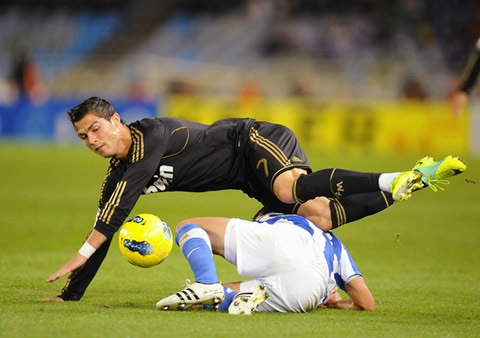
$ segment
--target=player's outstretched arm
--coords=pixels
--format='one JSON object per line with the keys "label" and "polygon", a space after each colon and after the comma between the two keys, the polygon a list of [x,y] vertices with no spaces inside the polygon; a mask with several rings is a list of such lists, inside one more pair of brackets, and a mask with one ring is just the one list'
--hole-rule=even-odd
{"label": "player's outstretched arm", "polygon": [[476,43],[475,49],[470,56],[466,66],[463,72],[457,89],[453,95],[452,94],[451,103],[452,111],[455,116],[459,116],[461,112],[466,105],[468,101],[468,96],[475,84],[477,80],[478,76],[480,72],[480,37]]}
{"label": "player's outstretched arm", "polygon": [[70,276],[77,270],[83,266],[86,263],[87,259],[86,257],[79,253],[76,253],[67,263],[49,277],[46,281],[48,282],[52,282],[68,274]]}
{"label": "player's outstretched arm", "polygon": [[364,280],[362,276],[359,276],[349,282],[346,287],[346,291],[350,298],[342,300],[338,300],[338,298],[333,299],[326,304],[329,308],[333,308],[349,310],[358,310],[373,311],[375,307],[375,303],[373,297]]}
{"label": "player's outstretched arm", "polygon": [[46,302],[62,302],[65,301],[61,298],[57,296],[52,296],[54,297],[50,296],[52,297],[46,297],[38,299],[37,301]]}
{"label": "player's outstretched arm", "polygon": [[454,116],[460,116],[462,111],[466,105],[468,101],[468,95],[465,91],[458,90],[452,95],[451,102],[451,106],[452,112]]}
{"label": "player's outstretched arm", "polygon": [[98,231],[94,229],[92,231],[82,247],[68,262],[46,280],[48,282],[52,282],[66,275],[72,278],[73,273],[83,266],[87,261],[90,256],[107,240],[107,237]]}

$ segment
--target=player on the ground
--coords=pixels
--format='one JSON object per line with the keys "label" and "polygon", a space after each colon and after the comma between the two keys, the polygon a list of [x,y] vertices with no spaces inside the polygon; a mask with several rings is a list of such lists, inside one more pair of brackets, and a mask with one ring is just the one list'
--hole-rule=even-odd
{"label": "player on the ground", "polygon": [[466,66],[463,72],[458,86],[451,99],[452,107],[452,111],[455,116],[459,116],[468,101],[469,95],[476,82],[478,75],[480,71],[480,37],[477,41],[474,49],[470,56]]}
{"label": "player on the ground", "polygon": [[[59,296],[48,300],[80,300],[106,255],[113,235],[126,219],[141,194],[169,191],[188,191],[197,192],[227,189],[238,189],[260,201],[264,205],[263,213],[272,211],[304,215],[324,230],[329,230],[385,209],[395,201],[409,198],[411,191],[420,187],[422,178],[427,185],[439,175],[447,177],[462,172],[466,167],[458,158],[452,157],[401,173],[362,173],[338,169],[326,169],[314,172],[309,168],[308,161],[294,134],[287,127],[249,119],[228,119],[219,121],[209,126],[172,118],[153,118],[137,121],[129,125],[124,124],[119,115],[109,103],[101,98],[92,97],[68,112],[77,134],[92,151],[111,160],[103,183],[97,216],[93,229],[78,253],[60,269],[46,280],[51,282],[65,275],[71,277]],[[324,196],[332,199],[312,200],[318,196]],[[430,173],[422,177],[422,171]]]}
{"label": "player on the ground", "polygon": [[[195,277],[195,283],[187,283],[186,288],[159,301],[156,305],[158,309],[169,310],[185,309],[197,305],[209,305],[232,314],[250,314],[255,311],[282,312],[306,312],[322,306],[356,310],[373,310],[375,305],[374,300],[362,276],[346,248],[340,240],[330,232],[324,232],[302,216],[277,214],[266,214],[258,221],[222,218],[193,218],[178,223],[175,239],[192,270]],[[253,278],[246,281],[221,285],[218,279],[212,252],[224,258],[237,267],[238,274]],[[336,291],[336,285],[345,291],[351,298],[343,300]]]}

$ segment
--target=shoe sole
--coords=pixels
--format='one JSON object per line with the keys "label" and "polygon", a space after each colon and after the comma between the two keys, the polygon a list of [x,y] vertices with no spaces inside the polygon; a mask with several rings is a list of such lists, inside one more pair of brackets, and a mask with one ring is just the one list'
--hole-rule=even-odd
{"label": "shoe sole", "polygon": [[218,307],[222,302],[224,298],[223,296],[216,295],[211,298],[210,297],[206,299],[202,300],[197,300],[189,302],[185,301],[181,301],[177,303],[169,304],[161,306],[156,307],[165,311],[172,310],[184,310],[190,308],[191,306],[198,305],[212,305],[216,308],[219,308]]}
{"label": "shoe sole", "polygon": [[256,312],[257,307],[267,299],[269,295],[264,285],[260,283],[256,288],[250,297],[246,298],[241,298],[235,299],[232,305],[239,311],[231,312],[229,307],[229,314],[238,315],[250,315]]}
{"label": "shoe sole", "polygon": [[423,176],[421,172],[417,170],[414,170],[410,175],[406,177],[407,181],[403,184],[404,186],[396,192],[395,197],[394,199],[398,201],[404,201],[410,198],[412,192],[416,187],[417,189],[422,187],[422,176]]}

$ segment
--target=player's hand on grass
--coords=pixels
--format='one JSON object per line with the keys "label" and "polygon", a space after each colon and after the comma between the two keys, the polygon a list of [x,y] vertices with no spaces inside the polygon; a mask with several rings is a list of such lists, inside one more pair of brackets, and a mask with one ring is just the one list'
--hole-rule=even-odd
{"label": "player's hand on grass", "polygon": [[46,281],[49,282],[53,282],[58,279],[68,274],[70,279],[73,276],[74,272],[80,268],[87,262],[87,258],[77,253],[74,257],[61,268],[56,272],[49,277]]}
{"label": "player's hand on grass", "polygon": [[336,286],[329,291],[327,298],[323,303],[318,306],[320,308],[331,306],[342,299],[340,295]]}
{"label": "player's hand on grass", "polygon": [[39,299],[38,300],[38,301],[45,302],[63,302],[64,300],[62,298],[54,296],[55,297],[46,297]]}
{"label": "player's hand on grass", "polygon": [[326,306],[330,307],[334,307],[334,305],[338,302],[342,300],[342,298],[338,291],[337,287],[334,287],[331,291],[330,289],[329,295],[326,301]]}

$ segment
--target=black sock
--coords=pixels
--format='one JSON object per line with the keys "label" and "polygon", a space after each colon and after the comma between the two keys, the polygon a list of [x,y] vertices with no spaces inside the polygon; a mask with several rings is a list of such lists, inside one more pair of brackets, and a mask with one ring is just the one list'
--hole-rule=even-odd
{"label": "black sock", "polygon": [[374,173],[366,173],[351,171],[340,169],[325,169],[308,174],[299,176],[293,185],[292,191],[295,202],[299,203],[303,203],[308,200],[321,196],[340,199],[349,195],[370,192],[379,191],[378,181],[380,174]]}
{"label": "black sock", "polygon": [[394,201],[391,193],[380,191],[375,192],[351,195],[341,199],[342,200],[334,199],[330,200],[330,205],[332,224],[332,229],[336,228],[346,223],[352,222],[362,218],[379,212],[392,205]]}

